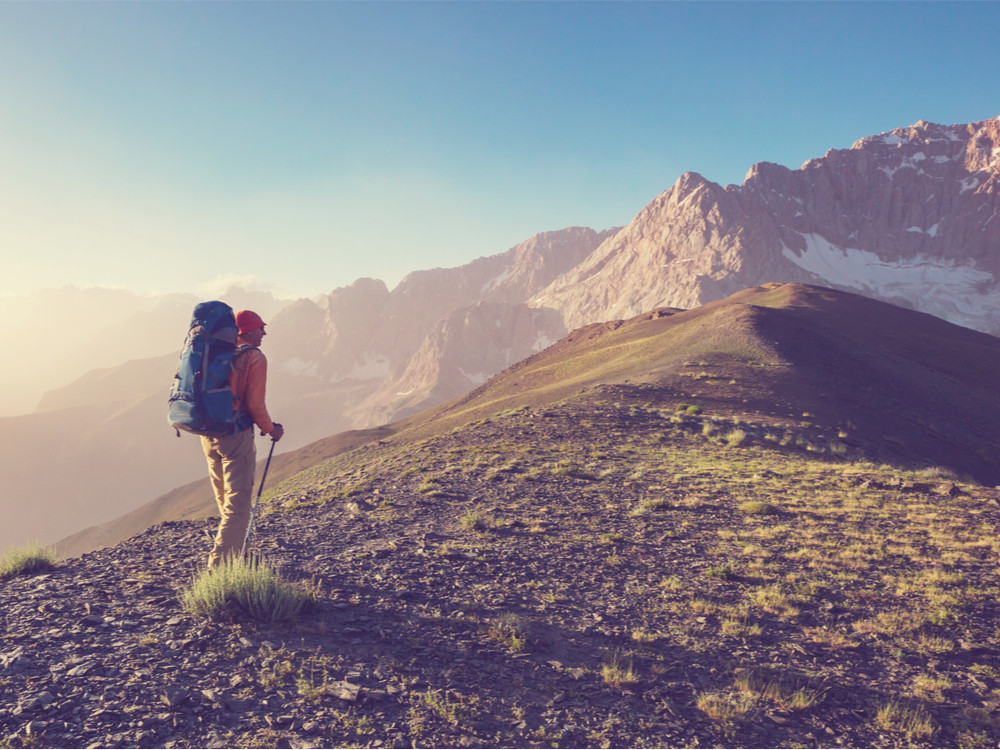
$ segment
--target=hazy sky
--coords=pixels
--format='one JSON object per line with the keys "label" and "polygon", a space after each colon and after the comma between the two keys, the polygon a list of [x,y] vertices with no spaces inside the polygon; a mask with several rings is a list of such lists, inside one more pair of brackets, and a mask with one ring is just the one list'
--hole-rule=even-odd
{"label": "hazy sky", "polygon": [[508,2],[0,2],[0,295],[68,284],[122,286],[137,291],[211,291],[211,283],[225,277],[252,277],[283,296],[311,296],[371,275],[393,285],[409,270],[459,264],[504,250],[540,231],[580,225],[601,229],[626,222],[687,169],[724,184],[741,182],[751,163],[770,160],[793,168],[833,147],[846,148],[859,138],[923,120],[947,124],[1000,116],[1000,3]]}

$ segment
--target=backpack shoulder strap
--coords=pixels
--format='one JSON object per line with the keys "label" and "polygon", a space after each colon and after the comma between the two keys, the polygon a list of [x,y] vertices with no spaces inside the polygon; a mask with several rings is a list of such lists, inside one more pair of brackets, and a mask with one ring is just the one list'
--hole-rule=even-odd
{"label": "backpack shoulder strap", "polygon": [[[239,432],[253,426],[253,418],[244,408],[242,398],[234,392],[234,396],[236,403],[236,408],[234,418],[234,431]],[[259,351],[259,348],[246,344],[240,344],[236,348],[230,361],[231,372],[235,373],[237,369],[237,362],[241,360],[245,359],[242,355],[252,351]],[[244,371],[247,365],[241,365],[240,369]]]}
{"label": "backpack shoulder strap", "polygon": [[[260,351],[259,348],[246,344],[240,344],[235,349],[230,360],[230,366],[232,370],[236,370],[237,361],[243,357],[241,356],[252,351]],[[248,365],[244,364],[240,368],[244,368]]]}

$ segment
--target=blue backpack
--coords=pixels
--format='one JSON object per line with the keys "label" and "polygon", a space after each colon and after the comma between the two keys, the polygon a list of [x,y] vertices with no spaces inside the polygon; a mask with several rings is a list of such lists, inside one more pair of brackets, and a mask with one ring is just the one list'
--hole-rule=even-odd
{"label": "blue backpack", "polygon": [[237,347],[238,330],[232,307],[220,301],[199,303],[195,308],[168,400],[168,421],[180,436],[180,430],[209,437],[218,437],[235,434],[253,426],[252,417],[245,411],[235,409],[230,380],[235,357],[254,347],[244,346]]}

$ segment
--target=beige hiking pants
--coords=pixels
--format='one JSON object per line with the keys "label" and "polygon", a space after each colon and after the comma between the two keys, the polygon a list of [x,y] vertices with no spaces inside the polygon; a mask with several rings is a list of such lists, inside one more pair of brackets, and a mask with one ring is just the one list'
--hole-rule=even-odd
{"label": "beige hiking pants", "polygon": [[209,473],[221,519],[215,539],[214,547],[208,558],[208,567],[211,568],[228,557],[236,557],[240,554],[252,510],[254,476],[256,456],[253,428],[236,434],[219,438],[202,437],[202,446],[207,460]]}

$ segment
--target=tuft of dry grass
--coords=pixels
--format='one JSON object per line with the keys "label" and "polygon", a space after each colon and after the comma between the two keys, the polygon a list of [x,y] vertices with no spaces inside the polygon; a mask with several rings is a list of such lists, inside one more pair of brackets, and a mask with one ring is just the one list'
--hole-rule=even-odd
{"label": "tuft of dry grass", "polygon": [[803,629],[804,634],[809,637],[812,642],[834,650],[849,649],[855,648],[859,645],[857,641],[852,639],[848,636],[840,631],[832,628],[816,627],[812,627]]}
{"label": "tuft of dry grass", "polygon": [[52,548],[37,544],[33,544],[10,550],[0,556],[0,581],[19,575],[37,573],[54,567],[58,560],[56,553]]}
{"label": "tuft of dry grass", "polygon": [[632,662],[630,662],[626,665],[617,655],[613,655],[610,659],[602,664],[601,671],[602,678],[606,684],[617,687],[624,686],[630,686],[640,682],[640,678],[638,674],[634,669]]}
{"label": "tuft of dry grass", "polygon": [[467,511],[459,520],[460,525],[465,529],[469,531],[480,532],[485,531],[491,528],[495,525],[494,519],[486,513],[477,508]]}
{"label": "tuft of dry grass", "polygon": [[741,723],[748,719],[755,702],[753,697],[745,694],[722,691],[712,691],[699,694],[696,699],[696,708],[717,724],[726,736],[731,737]]}
{"label": "tuft of dry grass", "polygon": [[743,429],[735,428],[726,434],[724,440],[729,447],[738,447],[746,440],[747,434]]}
{"label": "tuft of dry grass", "polygon": [[772,515],[778,512],[777,507],[771,503],[763,501],[749,501],[742,503],[738,506],[739,510],[748,515]]}
{"label": "tuft of dry grass", "polygon": [[720,631],[724,634],[736,637],[759,637],[763,632],[763,627],[758,623],[751,623],[746,618],[742,619],[728,618],[721,621],[720,626]]}
{"label": "tuft of dry grass", "polygon": [[852,626],[858,633],[871,633],[889,636],[903,636],[912,634],[928,621],[926,616],[918,611],[903,609],[890,609],[879,612],[872,618],[856,621]]}
{"label": "tuft of dry grass", "polygon": [[812,685],[810,681],[788,672],[781,672],[776,670],[748,669],[737,674],[734,684],[737,690],[748,695],[756,697],[790,710],[799,710],[812,707],[822,701],[824,692],[821,688]]}
{"label": "tuft of dry grass", "polygon": [[903,735],[910,741],[929,739],[935,732],[937,728],[935,723],[929,713],[921,707],[906,704],[896,700],[890,700],[878,708],[875,719],[876,725],[886,731]]}
{"label": "tuft of dry grass", "polygon": [[182,595],[182,602],[185,609],[195,616],[215,620],[246,616],[261,622],[274,622],[293,619],[317,602],[317,593],[310,588],[293,585],[282,579],[276,568],[263,561],[251,562],[239,559],[231,559],[195,576],[190,586]]}
{"label": "tuft of dry grass", "polygon": [[506,612],[498,616],[488,629],[488,635],[494,640],[508,648],[513,653],[527,653],[530,649],[530,643],[527,626],[524,620],[514,613]]}

